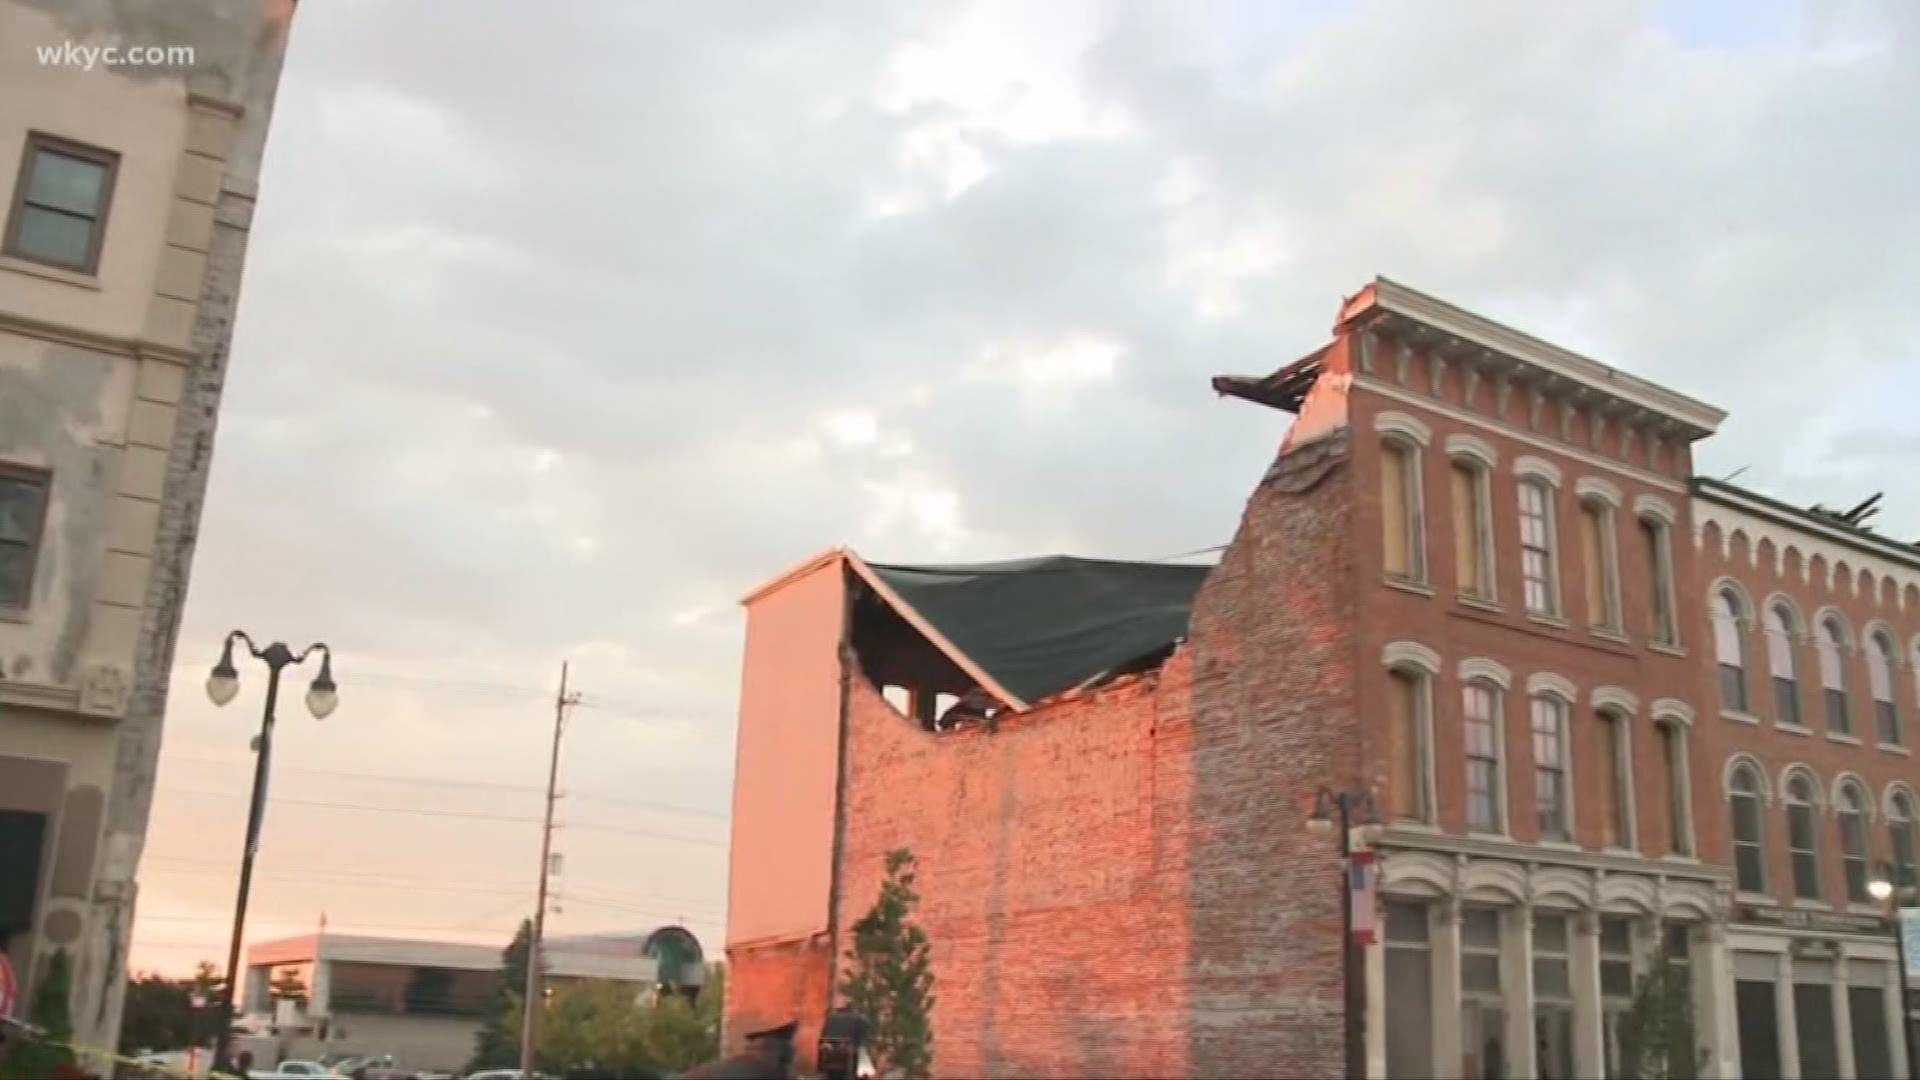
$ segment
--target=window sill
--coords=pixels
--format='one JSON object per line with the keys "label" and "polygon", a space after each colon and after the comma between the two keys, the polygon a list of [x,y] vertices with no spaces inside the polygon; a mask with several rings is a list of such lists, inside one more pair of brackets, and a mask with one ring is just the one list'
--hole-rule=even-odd
{"label": "window sill", "polygon": [[1885,910],[1878,905],[1868,902],[1850,902],[1846,910],[1851,914],[1871,916],[1885,916]]}
{"label": "window sill", "polygon": [[1721,719],[1752,726],[1758,726],[1759,718],[1743,711],[1723,709],[1720,714]]}
{"label": "window sill", "polygon": [[1422,596],[1431,598],[1436,594],[1433,585],[1411,579],[1398,577],[1389,575],[1383,578],[1383,583],[1388,587]]}
{"label": "window sill", "polygon": [[102,288],[100,280],[94,275],[41,263],[10,255],[0,255],[0,270],[38,277],[70,286],[96,291]]}
{"label": "window sill", "polygon": [[1563,851],[1576,852],[1583,850],[1582,846],[1576,842],[1566,840],[1550,839],[1540,839],[1535,842],[1539,847]]}
{"label": "window sill", "polygon": [[1736,903],[1754,906],[1778,907],[1778,902],[1772,895],[1764,893],[1740,891],[1735,894]]}
{"label": "window sill", "polygon": [[1395,819],[1387,823],[1395,830],[1407,832],[1438,835],[1441,831],[1438,827],[1425,821],[1416,819]]}
{"label": "window sill", "polygon": [[1461,593],[1456,598],[1459,604],[1479,610],[1497,614],[1503,614],[1505,610],[1503,605],[1496,600],[1471,594]]}
{"label": "window sill", "polygon": [[1529,611],[1526,614],[1527,621],[1561,630],[1569,629],[1570,623],[1564,617],[1548,613]]}
{"label": "window sill", "polygon": [[1862,740],[1857,736],[1842,733],[1828,732],[1824,735],[1828,741],[1855,746],[1862,746]]}
{"label": "window sill", "polygon": [[1631,639],[1623,630],[1617,627],[1602,625],[1589,626],[1588,631],[1591,636],[1619,644],[1626,645],[1631,644]]}
{"label": "window sill", "polygon": [[1661,861],[1678,865],[1696,866],[1701,865],[1701,861],[1697,856],[1674,853],[1668,853],[1660,857]]}
{"label": "window sill", "polygon": [[1812,729],[1798,724],[1779,723],[1774,726],[1780,732],[1803,737],[1810,737],[1814,734]]}
{"label": "window sill", "polygon": [[1636,858],[1640,857],[1640,853],[1636,848],[1607,845],[1601,849],[1603,854],[1615,856]]}
{"label": "window sill", "polygon": [[1828,912],[1834,911],[1832,905],[1825,901],[1796,898],[1790,906],[1795,909]]}
{"label": "window sill", "polygon": [[1650,640],[1646,646],[1651,651],[1675,657],[1684,658],[1688,655],[1686,651],[1681,645]]}
{"label": "window sill", "polygon": [[1470,838],[1505,843],[1512,843],[1513,839],[1510,833],[1502,831],[1492,831],[1468,828],[1466,835]]}
{"label": "window sill", "polygon": [[1903,745],[1886,743],[1882,742],[1877,744],[1877,748],[1884,752],[1904,756],[1911,756],[1913,750]]}
{"label": "window sill", "polygon": [[23,607],[7,606],[0,606],[0,623],[11,623],[24,624],[30,621],[29,609]]}

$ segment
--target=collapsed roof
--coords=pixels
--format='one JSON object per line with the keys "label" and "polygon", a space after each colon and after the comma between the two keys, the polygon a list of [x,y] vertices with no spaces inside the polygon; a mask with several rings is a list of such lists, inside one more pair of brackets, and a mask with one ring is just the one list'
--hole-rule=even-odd
{"label": "collapsed roof", "polygon": [[904,608],[901,614],[934,632],[1009,696],[1015,707],[1080,686],[1165,652],[1186,635],[1192,601],[1210,566],[1095,560],[1056,555],[1008,562],[947,566],[865,565],[890,604]]}

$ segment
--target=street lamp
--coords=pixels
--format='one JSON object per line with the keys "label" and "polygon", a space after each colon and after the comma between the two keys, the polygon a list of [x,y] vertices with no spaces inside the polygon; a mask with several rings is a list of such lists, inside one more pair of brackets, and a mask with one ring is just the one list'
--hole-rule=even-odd
{"label": "street lamp", "polygon": [[1380,823],[1372,792],[1336,792],[1322,786],[1316,793],[1314,808],[1308,820],[1309,829],[1322,834],[1337,823],[1342,872],[1340,886],[1342,925],[1342,967],[1345,1076],[1364,1077],[1362,1037],[1363,1010],[1355,1008],[1352,887],[1352,874],[1350,834],[1354,824],[1371,825]]}
{"label": "street lamp", "polygon": [[245,632],[236,630],[227,635],[220,658],[211,671],[206,684],[208,696],[217,707],[227,705],[238,694],[239,680],[233,657],[235,642],[244,643],[249,654],[267,665],[269,676],[260,730],[253,743],[256,761],[246,836],[214,1060],[216,1068],[226,1065],[231,1040],[238,988],[240,955],[253,866],[263,819],[273,729],[281,673],[286,667],[300,664],[316,650],[321,656],[321,668],[306,692],[306,707],[316,719],[326,719],[338,705],[338,692],[331,673],[331,650],[323,643],[313,644],[296,654],[285,644],[278,641],[260,649]]}
{"label": "street lamp", "polygon": [[1898,889],[1892,879],[1892,866],[1884,866],[1882,874],[1869,882],[1867,887],[1871,897],[1884,905],[1893,924],[1899,974],[1901,1033],[1906,1052],[1909,1076],[1913,1076],[1916,1065],[1914,1054],[1905,932],[1896,898],[1903,890],[1911,898],[1912,888]]}

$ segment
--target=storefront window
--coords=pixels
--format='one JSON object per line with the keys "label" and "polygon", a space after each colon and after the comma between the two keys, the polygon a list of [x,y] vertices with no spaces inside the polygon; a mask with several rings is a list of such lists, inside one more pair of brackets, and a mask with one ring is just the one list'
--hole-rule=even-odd
{"label": "storefront window", "polygon": [[1605,1074],[1608,1080],[1621,1078],[1621,1026],[1631,1007],[1634,988],[1633,925],[1631,920],[1623,917],[1603,917],[1600,922],[1599,949],[1605,1047]]}
{"label": "storefront window", "polygon": [[1541,913],[1535,916],[1533,935],[1533,965],[1535,1002],[1534,1021],[1538,1074],[1541,1080],[1570,1080],[1573,1074],[1572,987],[1569,947],[1569,921],[1566,915]]}
{"label": "storefront window", "polygon": [[1793,995],[1801,1077],[1839,1077],[1838,1049],[1835,1037],[1832,966],[1830,962],[1801,960],[1795,964]]}
{"label": "storefront window", "polygon": [[1850,963],[1849,975],[1854,984],[1847,988],[1855,1063],[1855,1075],[1864,1078],[1893,1076],[1890,1040],[1888,1029],[1884,985],[1884,965],[1856,960]]}
{"label": "storefront window", "polygon": [[1773,956],[1743,953],[1736,960],[1735,1000],[1742,1075],[1746,1080],[1780,1080],[1782,1074],[1779,1054],[1778,1021]]}
{"label": "storefront window", "polygon": [[1483,908],[1467,908],[1462,913],[1461,942],[1462,1028],[1463,1077],[1473,1080],[1503,1080],[1508,1074],[1503,990],[1501,983],[1501,929],[1499,912]]}
{"label": "storefront window", "polygon": [[1434,1074],[1432,1051],[1431,952],[1429,906],[1419,902],[1389,901],[1384,906],[1385,921],[1386,1009],[1387,1075],[1394,1078],[1428,1077]]}

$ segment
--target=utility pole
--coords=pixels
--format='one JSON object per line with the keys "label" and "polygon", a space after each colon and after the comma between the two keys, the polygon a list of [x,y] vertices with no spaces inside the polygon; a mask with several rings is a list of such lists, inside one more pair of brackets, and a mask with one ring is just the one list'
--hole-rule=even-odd
{"label": "utility pole", "polygon": [[541,847],[538,892],[529,951],[521,1038],[520,1071],[523,1077],[533,1076],[538,1030],[538,1020],[544,1004],[542,989],[542,947],[545,915],[547,907],[554,811],[557,799],[557,776],[559,752],[568,708],[578,702],[579,694],[568,692],[568,664],[563,662],[555,707],[554,724]]}

